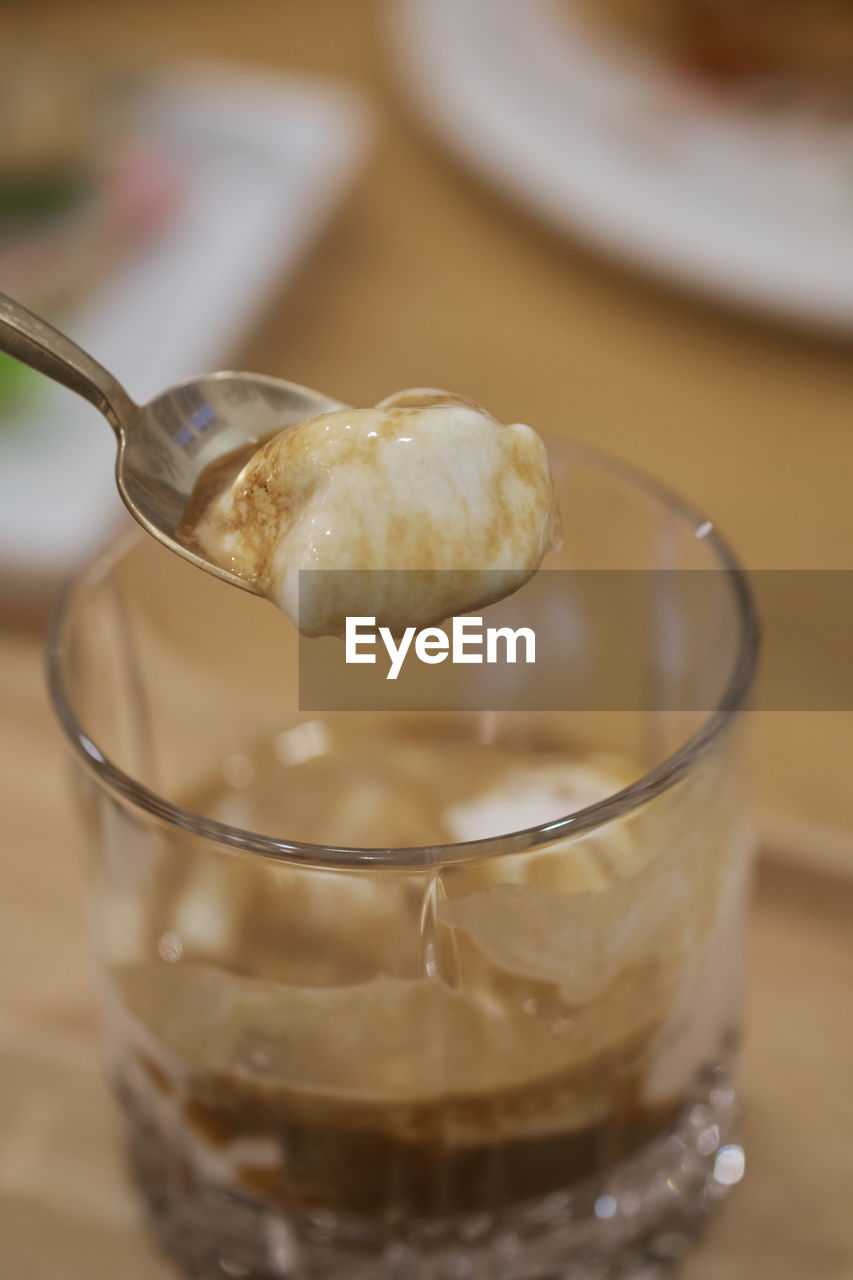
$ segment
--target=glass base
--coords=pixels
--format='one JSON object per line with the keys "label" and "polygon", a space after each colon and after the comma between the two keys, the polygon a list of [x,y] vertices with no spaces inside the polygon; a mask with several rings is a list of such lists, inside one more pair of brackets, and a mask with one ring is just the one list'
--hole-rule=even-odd
{"label": "glass base", "polygon": [[368,1222],[317,1210],[288,1218],[267,1205],[199,1178],[182,1153],[163,1144],[162,1136],[135,1111],[128,1116],[130,1158],[154,1231],[165,1249],[193,1280],[567,1280],[651,1280],[666,1273],[686,1253],[708,1214],[742,1177],[744,1158],[736,1139],[736,1097],[725,1068],[712,1070],[675,1131],[600,1177],[498,1213],[399,1224]]}

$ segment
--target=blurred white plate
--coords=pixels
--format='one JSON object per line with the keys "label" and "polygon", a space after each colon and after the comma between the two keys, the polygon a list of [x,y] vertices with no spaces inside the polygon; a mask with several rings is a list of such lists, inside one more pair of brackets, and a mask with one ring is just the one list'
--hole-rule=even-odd
{"label": "blurred white plate", "polygon": [[[297,77],[273,77],[216,66],[183,67],[153,84],[143,107],[151,137],[164,136],[168,150],[181,166],[185,188],[170,221],[82,307],[62,322],[69,333],[113,371],[140,402],[185,376],[224,366],[254,317],[325,225],[364,154],[369,128],[367,109],[358,96],[321,81]],[[0,431],[0,582],[6,595],[31,595],[50,589],[103,538],[124,512],[115,490],[113,434],[95,410],[74,395],[46,383],[22,422]]]}
{"label": "blurred white plate", "polygon": [[404,82],[428,122],[466,163],[528,209],[562,230],[678,282],[760,312],[838,332],[853,332],[853,126],[730,108],[653,63],[618,55],[596,42],[567,0],[396,0],[392,34]]}

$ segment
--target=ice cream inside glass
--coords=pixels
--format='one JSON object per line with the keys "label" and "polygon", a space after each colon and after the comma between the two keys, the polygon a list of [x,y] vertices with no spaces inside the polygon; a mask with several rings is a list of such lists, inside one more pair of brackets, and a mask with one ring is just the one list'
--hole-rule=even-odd
{"label": "ice cream inside glass", "polygon": [[739,958],[751,849],[738,717],[750,690],[757,641],[750,599],[737,566],[707,520],[633,471],[587,450],[550,440],[547,455],[563,528],[560,548],[549,530],[537,554],[553,569],[717,570],[712,662],[706,624],[671,599],[649,598],[650,627],[609,647],[595,642],[594,595],[536,596],[565,620],[566,660],[590,672],[624,654],[653,692],[630,707],[589,712],[301,713],[294,697],[298,635],[267,602],[224,586],[135,533],[98,559],[70,592],[52,630],[51,691],[72,751],[83,824],[111,1077],[121,1105],[131,1163],[156,1234],[190,1276],[348,1280],[525,1280],[653,1273],[686,1248],[706,1213],[743,1174],[732,1069],[737,1041]]}

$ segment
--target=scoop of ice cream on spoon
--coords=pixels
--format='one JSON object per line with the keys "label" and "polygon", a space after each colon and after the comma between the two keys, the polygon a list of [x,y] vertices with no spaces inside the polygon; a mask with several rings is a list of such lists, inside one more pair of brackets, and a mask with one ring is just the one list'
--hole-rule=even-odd
{"label": "scoop of ice cream on spoon", "polygon": [[536,571],[546,551],[558,541],[558,524],[544,444],[529,427],[501,424],[474,401],[432,389],[400,392],[371,409],[353,410],[328,396],[280,379],[226,371],[186,380],[138,406],[113,375],[71,340],[7,296],[0,294],[0,350],[89,400],[108,419],[117,440],[116,480],[121,497],[135,520],[169,549],[231,584],[273,599],[306,634],[342,634],[347,616],[371,616],[394,631],[435,622],[485,605],[515,591]]}
{"label": "scoop of ice cream on spoon", "polygon": [[545,446],[528,425],[503,425],[478,404],[459,395],[430,389],[397,392],[370,409],[335,409],[286,428],[264,443],[219,493],[191,504],[182,529],[190,545],[205,557],[247,581],[276,604],[305,635],[343,634],[347,616],[370,616],[396,633],[408,626],[424,626],[485,605],[516,591],[538,568],[546,552],[559,542],[558,520]]}

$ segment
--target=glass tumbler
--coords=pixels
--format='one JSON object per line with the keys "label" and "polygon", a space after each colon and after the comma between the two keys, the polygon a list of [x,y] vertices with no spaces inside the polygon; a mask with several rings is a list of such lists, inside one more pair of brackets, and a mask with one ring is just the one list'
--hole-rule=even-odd
{"label": "glass tumbler", "polygon": [[[73,584],[57,614],[48,648],[51,695],[70,748],[81,818],[110,1077],[121,1108],[131,1167],[157,1237],[190,1277],[262,1280],[561,1280],[657,1274],[683,1253],[707,1213],[743,1175],[732,1070],[737,1040],[740,949],[752,851],[740,713],[750,693],[758,630],[742,574],[708,520],[637,472],[585,448],[549,442],[563,518],[563,548],[548,561],[563,586],[537,595],[563,621],[566,663],[606,691],[610,670],[636,684],[636,697],[576,710],[306,713],[296,697],[297,636],[269,604],[220,584],[134,531],[113,544]],[[646,624],[622,628],[596,611],[595,574],[636,571]],[[714,584],[711,593],[681,590],[684,575]]]}

